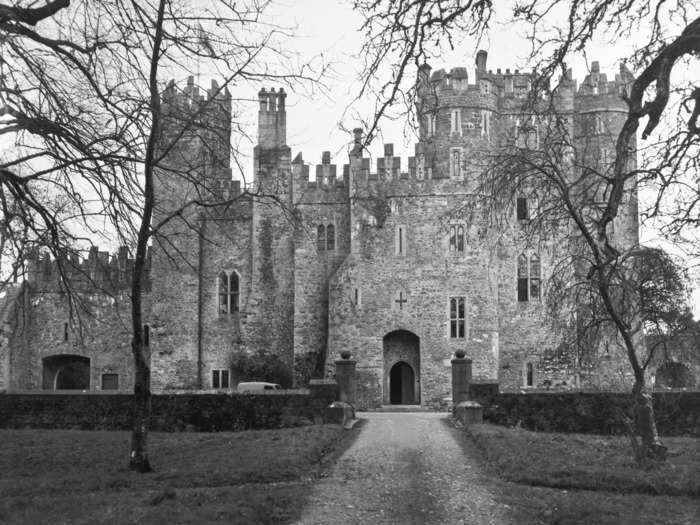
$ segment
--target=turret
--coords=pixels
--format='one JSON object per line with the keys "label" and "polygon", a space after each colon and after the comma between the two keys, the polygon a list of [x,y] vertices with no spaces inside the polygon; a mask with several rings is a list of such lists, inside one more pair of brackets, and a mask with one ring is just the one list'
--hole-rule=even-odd
{"label": "turret", "polygon": [[286,94],[282,87],[277,93],[273,87],[268,93],[263,87],[258,94],[259,100],[258,129],[258,146],[264,149],[272,149],[281,147],[286,145],[286,111],[285,104]]}
{"label": "turret", "polygon": [[487,58],[488,54],[485,50],[479,50],[476,55],[476,78],[479,78],[481,75],[486,73]]}

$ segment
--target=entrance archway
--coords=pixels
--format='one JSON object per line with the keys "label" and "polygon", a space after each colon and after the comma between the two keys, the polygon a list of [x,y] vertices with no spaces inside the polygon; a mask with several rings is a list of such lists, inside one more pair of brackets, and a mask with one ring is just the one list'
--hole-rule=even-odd
{"label": "entrance archway", "polygon": [[383,400],[384,404],[403,404],[407,405],[420,404],[420,342],[418,336],[407,330],[396,330],[385,335],[383,339],[384,375],[384,391]]}
{"label": "entrance archway", "polygon": [[414,394],[415,380],[415,375],[410,365],[405,362],[401,361],[393,365],[390,371],[389,381],[390,399],[390,404],[415,404]]}
{"label": "entrance archway", "polygon": [[90,359],[83,356],[67,354],[50,356],[43,359],[43,388],[50,390],[89,390],[90,386]]}

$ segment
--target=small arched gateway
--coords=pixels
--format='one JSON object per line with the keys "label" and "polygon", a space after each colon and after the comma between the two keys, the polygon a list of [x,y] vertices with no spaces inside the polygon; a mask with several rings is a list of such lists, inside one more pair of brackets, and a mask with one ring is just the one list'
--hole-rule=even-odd
{"label": "small arched gateway", "polygon": [[398,404],[409,405],[420,404],[420,344],[418,336],[407,330],[396,330],[385,335],[383,339],[384,369],[384,389],[383,400],[384,404]]}
{"label": "small arched gateway", "polygon": [[48,390],[90,390],[90,359],[84,356],[68,354],[62,354],[43,358],[43,389]]}

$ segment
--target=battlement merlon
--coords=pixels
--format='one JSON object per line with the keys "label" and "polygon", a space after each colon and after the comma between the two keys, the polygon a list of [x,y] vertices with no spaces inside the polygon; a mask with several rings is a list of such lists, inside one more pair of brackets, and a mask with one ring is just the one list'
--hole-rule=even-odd
{"label": "battlement merlon", "polygon": [[[38,291],[61,288],[62,277],[66,277],[74,288],[82,292],[97,292],[112,291],[130,288],[134,261],[130,256],[128,248],[124,246],[120,246],[116,254],[111,254],[107,251],[100,251],[99,246],[91,246],[86,257],[81,259],[79,250],[67,251],[57,259],[52,259],[47,251],[40,255],[39,250],[32,250],[28,255],[26,261],[28,282]],[[146,263],[144,283],[146,289],[150,289],[150,269],[152,254],[150,246],[146,256]]]}

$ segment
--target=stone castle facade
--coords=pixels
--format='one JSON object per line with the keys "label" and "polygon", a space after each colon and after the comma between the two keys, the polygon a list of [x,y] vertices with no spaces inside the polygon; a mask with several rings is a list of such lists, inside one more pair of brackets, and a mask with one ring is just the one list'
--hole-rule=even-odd
{"label": "stone castle facade", "polygon": [[[299,384],[312,376],[330,375],[341,351],[349,350],[357,361],[359,405],[366,408],[392,403],[432,405],[450,394],[450,359],[458,349],[472,359],[474,380],[499,384],[501,390],[546,387],[611,387],[625,381],[625,358],[607,349],[595,365],[583,370],[548,327],[542,297],[557,248],[557,238],[522,236],[519,232],[537,204],[534,195],[515,195],[513,209],[503,209],[503,221],[491,222],[476,192],[476,159],[520,124],[519,108],[530,90],[528,73],[486,70],[487,53],[479,51],[472,78],[464,67],[432,72],[426,65],[418,73],[419,142],[406,164],[387,143],[374,164],[362,147],[362,130],[355,130],[345,166],[331,164],[330,152],[324,152],[311,180],[312,167],[286,145],[286,93],[281,90],[259,91],[258,143],[254,150],[254,189],[243,194],[230,169],[231,99],[214,84],[206,97],[190,82],[182,93],[171,84],[162,97],[166,113],[163,158],[157,179],[154,224],[159,227],[151,251],[146,314],[154,391],[236,387],[230,361],[235,354],[259,351],[278,356],[295,372]],[[125,250],[114,258],[95,249],[85,261],[73,260],[76,271],[105,284],[112,294],[85,291],[92,311],[77,324],[66,309],[64,295],[56,286],[56,261],[30,260],[27,282],[6,293],[2,313],[0,388],[22,389],[84,387],[94,390],[132,388],[127,283],[129,263]],[[624,68],[610,80],[596,65],[579,87],[571,77],[563,79],[557,98],[561,111],[569,115],[574,138],[581,146],[580,158],[606,163],[627,109],[619,94],[632,75]],[[615,240],[625,244],[638,243],[637,201],[633,194],[615,223]],[[195,125],[183,133],[176,123],[179,116],[197,114]],[[524,139],[538,141],[537,130]]]}

